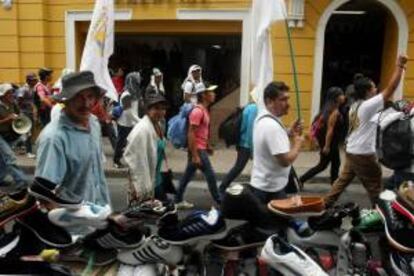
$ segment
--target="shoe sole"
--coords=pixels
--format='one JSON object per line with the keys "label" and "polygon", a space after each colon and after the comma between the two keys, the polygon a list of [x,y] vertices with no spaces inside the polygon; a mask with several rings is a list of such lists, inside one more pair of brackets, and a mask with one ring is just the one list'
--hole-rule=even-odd
{"label": "shoe sole", "polygon": [[376,204],[376,209],[379,213],[383,221],[386,235],[389,242],[393,247],[399,250],[403,251],[407,253],[414,253],[414,248],[405,247],[393,239],[389,232],[385,216],[382,212],[380,208]]}
{"label": "shoe sole", "polygon": [[20,219],[17,219],[18,222],[29,230],[40,240],[44,243],[51,246],[58,248],[63,248],[69,246],[73,244],[72,242],[68,244],[56,244],[45,239],[38,234],[31,226],[24,222]]}
{"label": "shoe sole", "polygon": [[391,267],[394,273],[396,273],[397,276],[409,276],[409,274],[404,273],[406,272],[401,271],[399,267],[398,267],[394,261],[394,258],[393,260],[391,253],[389,256]]}
{"label": "shoe sole", "polygon": [[4,257],[8,253],[15,248],[18,243],[21,237],[17,236],[12,240],[14,241],[11,242],[7,245],[0,249],[0,257]]}
{"label": "shoe sole", "polygon": [[226,230],[222,230],[224,231],[215,234],[207,235],[203,235],[195,237],[190,238],[185,240],[179,241],[173,241],[160,237],[164,240],[169,243],[173,245],[179,245],[191,243],[200,240],[215,240],[224,238],[227,234],[228,231]]}
{"label": "shoe sole", "polygon": [[214,244],[216,243],[212,242],[212,245],[217,248],[227,251],[243,251],[243,250],[255,248],[263,246],[263,244],[266,242],[264,241],[260,242],[258,242],[244,245],[231,247],[219,245],[220,244]]}
{"label": "shoe sole", "polygon": [[81,207],[82,203],[76,204],[65,204],[59,203],[45,196],[33,191],[29,186],[28,190],[29,194],[30,194],[35,197],[39,199],[45,200],[46,201],[50,203],[52,203],[61,207],[73,210],[79,209]]}
{"label": "shoe sole", "polygon": [[322,216],[325,211],[325,210],[318,212],[309,212],[291,213],[286,213],[274,208],[269,202],[267,206],[270,211],[281,216],[291,218],[307,218],[311,216]]}
{"label": "shoe sole", "polygon": [[1,227],[7,223],[15,219],[17,219],[26,215],[36,210],[37,210],[38,207],[36,203],[35,204],[34,204],[30,208],[22,210],[18,213],[15,214],[0,222],[0,227]]}

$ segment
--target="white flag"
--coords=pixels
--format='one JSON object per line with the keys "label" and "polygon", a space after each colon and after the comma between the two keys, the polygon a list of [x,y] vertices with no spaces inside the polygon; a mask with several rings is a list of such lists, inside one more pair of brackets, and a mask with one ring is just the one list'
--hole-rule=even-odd
{"label": "white flag", "polygon": [[252,15],[252,32],[253,36],[251,50],[251,80],[254,87],[255,98],[257,99],[258,107],[263,108],[264,107],[263,96],[263,91],[266,85],[273,80],[273,57],[270,30],[271,24],[279,20],[285,20],[286,16],[285,0],[253,0]]}
{"label": "white flag", "polygon": [[108,61],[113,52],[114,46],[114,4],[113,0],[96,0],[91,22],[89,28],[87,37],[82,57],[80,68],[81,71],[86,70],[93,71],[95,79],[98,85],[107,90],[106,96],[115,101],[118,101],[118,96],[110,76],[108,68]]}

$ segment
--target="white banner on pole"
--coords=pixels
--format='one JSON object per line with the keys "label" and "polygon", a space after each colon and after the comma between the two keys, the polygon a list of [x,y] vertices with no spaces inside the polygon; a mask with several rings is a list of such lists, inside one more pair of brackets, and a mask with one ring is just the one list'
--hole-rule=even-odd
{"label": "white banner on pole", "polygon": [[107,90],[106,96],[114,101],[118,101],[118,96],[109,73],[108,66],[109,57],[112,55],[114,47],[114,0],[96,0],[91,22],[89,28],[87,37],[81,61],[80,70],[88,70],[94,73],[95,80],[99,86]]}

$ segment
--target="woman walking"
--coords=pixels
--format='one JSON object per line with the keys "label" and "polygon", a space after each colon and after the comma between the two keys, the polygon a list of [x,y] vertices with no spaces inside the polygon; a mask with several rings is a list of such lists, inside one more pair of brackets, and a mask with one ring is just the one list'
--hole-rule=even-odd
{"label": "woman walking", "polygon": [[326,169],[329,164],[331,164],[330,175],[332,184],[337,179],[340,165],[340,159],[339,146],[344,126],[344,121],[339,109],[345,102],[345,96],[343,90],[338,87],[331,87],[328,91],[326,101],[320,113],[317,117],[318,130],[314,137],[316,138],[320,148],[320,159],[318,164],[306,172],[300,179],[302,183],[304,183],[319,173]]}

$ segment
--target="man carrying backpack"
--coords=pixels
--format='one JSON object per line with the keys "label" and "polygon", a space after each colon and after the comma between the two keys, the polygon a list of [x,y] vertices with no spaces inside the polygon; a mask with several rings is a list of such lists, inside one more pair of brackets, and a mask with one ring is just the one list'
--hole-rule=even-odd
{"label": "man carrying backpack", "polygon": [[253,127],[257,114],[257,106],[255,102],[252,102],[245,106],[242,112],[242,116],[239,137],[239,142],[237,146],[237,158],[235,163],[232,168],[229,172],[224,178],[219,188],[221,194],[223,194],[228,186],[236,179],[243,170],[248,162],[252,155],[253,143]]}
{"label": "man carrying backpack", "polygon": [[371,119],[384,107],[384,103],[391,99],[399,84],[408,59],[406,56],[401,55],[398,58],[395,70],[391,79],[387,86],[382,92],[377,94],[377,89],[374,83],[371,79],[365,77],[357,80],[354,85],[355,91],[354,95],[356,100],[352,105],[349,112],[349,129],[346,147],[346,154],[345,163],[339,177],[333,184],[330,192],[326,195],[325,200],[326,206],[332,206],[356,175],[360,180],[368,193],[372,204],[374,204],[382,190],[382,173],[381,168],[377,160],[375,144],[377,133],[377,123]]}
{"label": "man carrying backpack", "polygon": [[209,145],[210,127],[210,116],[208,108],[215,100],[215,90],[218,86],[211,86],[207,88],[202,82],[195,84],[195,92],[198,102],[194,107],[188,117],[189,122],[188,131],[188,161],[186,169],[180,183],[178,191],[175,200],[178,208],[191,208],[195,205],[183,200],[183,196],[188,183],[189,183],[197,170],[200,169],[206,178],[210,192],[214,200],[218,204],[220,204],[220,198],[217,187],[215,173],[210,162],[208,155],[213,153],[213,152]]}

